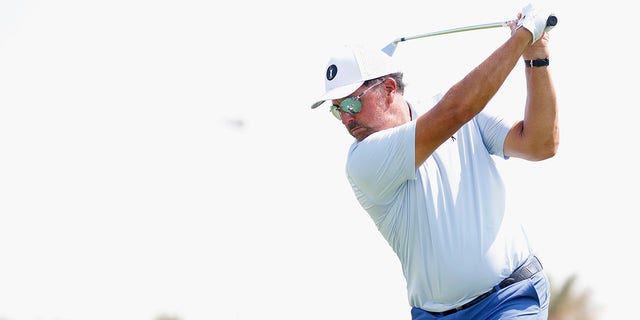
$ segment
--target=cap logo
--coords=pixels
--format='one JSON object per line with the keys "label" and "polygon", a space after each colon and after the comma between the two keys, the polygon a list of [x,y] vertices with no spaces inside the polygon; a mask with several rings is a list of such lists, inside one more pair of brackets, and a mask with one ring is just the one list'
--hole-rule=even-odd
{"label": "cap logo", "polygon": [[331,64],[333,65],[329,66],[326,72],[326,79],[330,81],[334,79],[337,74],[337,67],[335,64]]}

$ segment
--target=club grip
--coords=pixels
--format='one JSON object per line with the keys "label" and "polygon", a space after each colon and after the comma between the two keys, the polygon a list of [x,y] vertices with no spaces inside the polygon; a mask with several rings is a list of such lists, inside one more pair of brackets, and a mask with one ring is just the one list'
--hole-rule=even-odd
{"label": "club grip", "polygon": [[549,26],[553,27],[554,26],[557,24],[557,17],[554,15],[550,15],[547,20],[547,21],[546,25]]}

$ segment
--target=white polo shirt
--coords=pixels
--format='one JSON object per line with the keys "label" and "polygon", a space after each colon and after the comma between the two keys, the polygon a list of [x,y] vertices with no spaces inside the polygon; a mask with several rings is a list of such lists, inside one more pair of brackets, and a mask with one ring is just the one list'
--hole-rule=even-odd
{"label": "white polo shirt", "polygon": [[412,121],[398,127],[378,132],[351,146],[346,165],[347,177],[360,204],[370,215],[378,229],[400,259],[407,286],[409,305],[431,311],[445,311],[461,305],[489,290],[507,276],[528,257],[531,251],[526,235],[521,227],[505,214],[505,188],[494,162],[493,155],[503,158],[503,144],[510,127],[500,118],[481,113],[466,124],[450,139],[443,143],[419,168],[415,170],[415,129],[417,116],[412,108]]}

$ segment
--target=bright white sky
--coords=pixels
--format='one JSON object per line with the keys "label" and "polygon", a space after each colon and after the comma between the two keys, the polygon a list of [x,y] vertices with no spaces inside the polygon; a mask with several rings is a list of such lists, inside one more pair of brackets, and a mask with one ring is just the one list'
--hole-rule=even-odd
{"label": "bright white sky", "polygon": [[[344,161],[351,138],[326,110],[309,110],[309,105],[321,94],[327,48],[349,42],[388,43],[394,39],[442,29],[511,19],[526,4],[507,0],[422,2],[418,1],[259,1],[218,3],[200,0],[30,1],[3,0],[0,7],[0,318],[11,320],[36,319],[149,320],[161,314],[177,315],[184,320],[225,319],[410,319],[404,283],[397,259],[353,196],[344,176]],[[576,273],[579,285],[592,290],[603,319],[623,319],[635,313],[637,280],[632,269],[638,257],[637,202],[636,120],[637,58],[632,47],[636,26],[618,17],[634,12],[627,1],[615,0],[593,7],[550,1],[560,21],[552,33],[551,66],[559,96],[562,140],[558,156],[546,162],[500,161],[509,190],[509,208],[524,219],[532,241],[550,276],[559,282]],[[400,43],[395,56],[405,70],[409,98],[428,99],[452,85],[505,40],[509,29],[501,28]],[[510,117],[519,117],[524,103],[523,68],[519,65],[489,107]]]}

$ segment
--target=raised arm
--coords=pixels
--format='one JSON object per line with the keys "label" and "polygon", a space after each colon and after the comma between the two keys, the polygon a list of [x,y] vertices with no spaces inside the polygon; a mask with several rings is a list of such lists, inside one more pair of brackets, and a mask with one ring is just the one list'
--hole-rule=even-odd
{"label": "raised arm", "polygon": [[[504,146],[504,155],[535,161],[542,160],[552,157],[556,153],[559,141],[558,115],[556,94],[549,68],[548,66],[534,66],[525,68],[525,76],[527,84],[527,95],[525,107],[524,118],[515,124],[508,133]],[[526,60],[549,59],[548,39],[549,34],[545,33],[541,39],[525,50],[522,57]]]}
{"label": "raised arm", "polygon": [[[420,166],[433,152],[439,146],[482,110],[504,82],[522,56],[526,59],[536,58],[547,53],[548,29],[547,21],[549,13],[536,11],[532,6],[527,6],[519,16],[518,25],[513,25],[511,37],[480,64],[447,91],[441,100],[431,109],[417,120],[416,127],[415,166]],[[528,70],[534,68],[526,68],[528,89],[525,119],[511,129],[505,142],[505,155],[533,159],[548,157],[554,153],[557,142],[557,124],[555,110],[555,95],[548,70]],[[556,133],[549,134],[549,127],[555,128]]]}
{"label": "raised arm", "polygon": [[431,154],[435,149],[454,134],[457,130],[481,111],[498,90],[532,41],[532,34],[523,27],[513,32],[509,39],[462,79],[450,88],[436,105],[418,119],[416,125],[416,148],[415,161],[416,167],[420,166]]}

